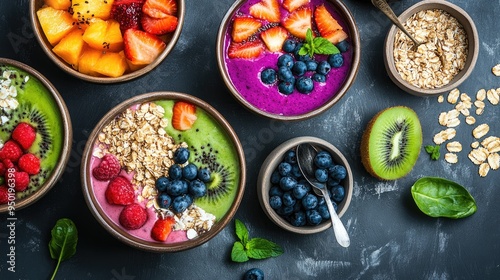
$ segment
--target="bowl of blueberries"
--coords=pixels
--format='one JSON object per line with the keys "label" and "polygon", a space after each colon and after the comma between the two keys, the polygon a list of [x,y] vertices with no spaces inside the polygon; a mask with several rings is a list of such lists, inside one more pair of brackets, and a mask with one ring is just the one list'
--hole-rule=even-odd
{"label": "bowl of blueberries", "polygon": [[312,187],[305,179],[298,166],[296,149],[299,144],[309,143],[318,149],[313,161],[315,173],[319,181],[325,182],[330,198],[340,219],[350,206],[353,190],[353,178],[351,169],[347,160],[339,150],[329,142],[319,138],[306,136],[289,139],[277,147],[271,152],[262,165],[259,175],[257,184],[259,201],[266,215],[278,226],[289,231],[301,234],[311,234],[323,231],[331,227],[330,214],[324,197],[314,191]]}

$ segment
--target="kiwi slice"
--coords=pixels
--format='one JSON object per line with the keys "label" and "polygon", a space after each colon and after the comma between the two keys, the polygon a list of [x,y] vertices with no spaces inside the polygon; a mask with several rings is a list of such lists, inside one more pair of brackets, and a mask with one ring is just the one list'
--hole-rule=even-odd
{"label": "kiwi slice", "polygon": [[363,134],[361,144],[361,154],[362,162],[367,171],[373,176],[382,180],[395,180],[403,177],[411,171],[417,160],[422,146],[422,128],[418,116],[412,109],[402,106],[397,106],[388,108],[380,112],[372,118]]}
{"label": "kiwi slice", "polygon": [[[4,142],[9,139],[13,130],[20,122],[24,122],[28,123],[34,127],[37,133],[35,141],[28,151],[40,158],[40,164],[41,168],[39,174],[30,176],[30,184],[26,190],[16,194],[18,198],[23,198],[31,194],[39,189],[50,175],[53,169],[57,164],[61,154],[63,138],[63,127],[61,114],[55,101],[42,83],[38,79],[19,69],[8,65],[0,65],[0,72],[7,70],[13,70],[10,79],[14,81],[12,83],[17,89],[17,98],[19,105],[15,110],[8,112],[3,111],[2,114],[7,116],[10,120],[0,128],[0,139]],[[26,75],[30,78],[25,80]]]}

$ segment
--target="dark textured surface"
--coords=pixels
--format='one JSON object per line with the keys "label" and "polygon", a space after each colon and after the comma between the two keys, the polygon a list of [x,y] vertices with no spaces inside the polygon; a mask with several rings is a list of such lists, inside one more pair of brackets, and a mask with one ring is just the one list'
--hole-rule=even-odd
{"label": "dark textured surface", "polygon": [[[61,181],[42,199],[33,206],[16,212],[16,273],[7,272],[7,216],[0,214],[0,279],[48,279],[57,263],[49,257],[48,245],[51,229],[57,219],[67,216],[76,222],[79,232],[78,254],[61,265],[57,279],[240,279],[245,271],[252,267],[260,267],[270,279],[500,279],[500,273],[500,207],[498,203],[500,171],[491,171],[486,178],[479,178],[477,168],[466,158],[470,148],[472,127],[462,122],[458,129],[457,138],[465,148],[459,155],[459,163],[451,166],[443,161],[431,162],[423,150],[413,171],[405,178],[391,182],[381,182],[368,175],[360,163],[359,146],[362,131],[373,115],[381,109],[395,105],[407,105],[419,114],[423,126],[424,144],[431,144],[433,134],[441,130],[436,119],[440,112],[452,109],[450,104],[437,102],[435,98],[414,97],[399,90],[386,75],[382,59],[383,42],[390,25],[389,21],[366,0],[346,0],[359,25],[362,45],[362,60],[357,80],[343,99],[327,112],[310,120],[288,123],[267,120],[244,110],[230,95],[220,77],[216,63],[215,46],[217,30],[221,20],[233,1],[186,1],[186,22],[178,43],[168,58],[157,68],[146,76],[123,84],[107,85],[92,84],[75,79],[62,71],[45,56],[34,37],[29,21],[27,0],[2,0],[0,4],[0,56],[17,60],[32,66],[52,81],[67,103],[73,122],[74,140],[71,158]],[[247,186],[241,206],[235,216],[248,224],[250,235],[271,239],[283,246],[286,253],[277,258],[238,264],[230,261],[230,250],[235,239],[233,223],[208,243],[189,251],[172,254],[152,254],[129,248],[115,239],[100,226],[87,208],[82,195],[79,173],[81,156],[87,136],[99,119],[116,104],[137,94],[162,90],[185,92],[202,98],[219,110],[236,130],[244,146],[247,159]],[[313,135],[328,140],[342,151],[351,164],[354,176],[354,195],[349,209],[342,218],[351,237],[351,246],[345,250],[337,244],[330,230],[306,237],[286,232],[271,223],[261,210],[255,189],[260,164],[274,147],[293,136]],[[424,216],[416,207],[410,195],[410,186],[421,176],[442,176],[464,185],[476,199],[478,210],[473,216],[462,220],[435,219]],[[452,0],[468,12],[476,23],[481,41],[479,59],[471,77],[459,89],[474,96],[478,89],[500,87],[500,78],[491,75],[491,67],[500,62],[500,41],[498,30],[499,1]],[[498,107],[488,105],[484,115],[477,117],[478,124],[487,121],[491,127],[489,135],[500,135]],[[397,15],[417,1],[403,0],[392,4]]]}

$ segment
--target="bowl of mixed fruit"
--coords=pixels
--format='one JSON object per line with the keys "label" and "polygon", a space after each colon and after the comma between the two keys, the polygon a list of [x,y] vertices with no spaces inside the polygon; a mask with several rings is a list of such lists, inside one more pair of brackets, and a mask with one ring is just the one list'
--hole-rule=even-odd
{"label": "bowl of mixed fruit", "polygon": [[229,9],[220,25],[217,41],[217,53],[219,69],[226,85],[234,97],[247,108],[260,115],[275,119],[286,120],[297,120],[309,118],[324,112],[340,100],[348,90],[354,81],[358,71],[360,56],[360,42],[358,30],[354,19],[347,7],[340,1],[314,0],[238,0]]}
{"label": "bowl of mixed fruit", "polygon": [[184,0],[31,0],[30,5],[30,14],[36,37],[42,48],[52,61],[66,72],[78,78],[95,83],[113,83],[125,81],[136,78],[149,72],[161,63],[173,49],[180,35],[184,20]]}
{"label": "bowl of mixed fruit", "polygon": [[90,136],[83,155],[81,173],[84,196],[91,211],[98,221],[115,237],[133,247],[149,251],[162,252],[180,251],[195,247],[211,239],[224,228],[234,215],[243,196],[245,180],[245,162],[243,150],[237,135],[222,115],[204,101],[186,94],[173,92],[154,92],[140,95],[123,102],[106,114],[97,125]]}
{"label": "bowl of mixed fruit", "polygon": [[13,212],[33,204],[48,192],[55,184],[62,174],[69,157],[72,141],[72,131],[69,113],[63,100],[56,89],[47,79],[34,69],[22,63],[8,59],[0,58],[0,213]]}

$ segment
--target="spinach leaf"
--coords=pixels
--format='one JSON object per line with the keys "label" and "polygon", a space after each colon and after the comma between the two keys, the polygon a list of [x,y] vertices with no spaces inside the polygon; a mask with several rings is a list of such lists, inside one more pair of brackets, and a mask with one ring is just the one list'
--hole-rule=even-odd
{"label": "spinach leaf", "polygon": [[456,219],[467,217],[475,213],[477,208],[474,198],[470,194],[464,187],[452,181],[446,179],[435,177],[423,177],[416,181],[414,185],[411,188],[412,197],[420,210],[427,215],[433,217],[444,217]]}
{"label": "spinach leaf", "polygon": [[57,220],[56,224],[51,231],[52,238],[49,242],[49,248],[50,254],[52,259],[56,259],[58,261],[55,269],[51,278],[51,280],[54,279],[59,267],[61,262],[68,259],[73,256],[76,252],[76,248],[78,239],[78,232],[76,227],[72,220],[65,218]]}

